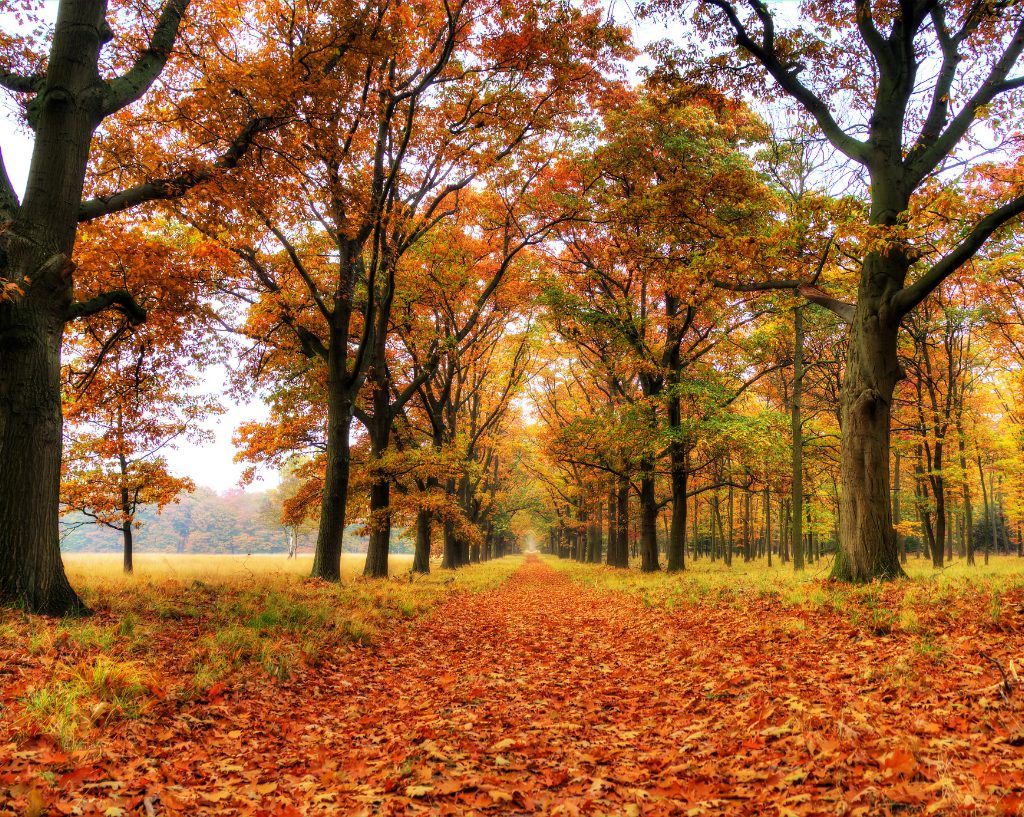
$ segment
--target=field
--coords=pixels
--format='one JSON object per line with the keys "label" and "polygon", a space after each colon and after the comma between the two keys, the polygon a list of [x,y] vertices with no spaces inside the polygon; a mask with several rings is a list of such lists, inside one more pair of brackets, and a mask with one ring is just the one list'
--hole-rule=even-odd
{"label": "field", "polygon": [[0,815],[95,814],[327,815],[332,814],[788,815],[1022,814],[1024,792],[1024,562],[1006,556],[972,569],[958,563],[939,573],[912,559],[909,582],[851,587],[825,582],[813,567],[799,578],[786,566],[693,564],[685,575],[647,575],[528,554],[411,580],[399,558],[391,580],[363,581],[360,556],[345,557],[346,578],[339,586],[304,579],[308,558],[143,555],[135,577],[121,577],[116,556],[70,557],[68,571],[96,613],[90,618],[60,621],[0,612]]}
{"label": "field", "polygon": [[[210,554],[135,553],[133,561],[136,578],[159,580],[225,580],[255,576],[274,578],[304,577],[309,575],[312,563],[312,554],[300,554],[297,558],[289,559],[283,554],[234,555]],[[64,557],[65,567],[73,583],[91,585],[98,580],[123,579],[121,553],[66,553]],[[361,574],[366,554],[346,553],[342,555],[342,573],[345,578],[356,578]],[[412,562],[412,555],[391,555],[390,562],[392,576],[408,572]]]}

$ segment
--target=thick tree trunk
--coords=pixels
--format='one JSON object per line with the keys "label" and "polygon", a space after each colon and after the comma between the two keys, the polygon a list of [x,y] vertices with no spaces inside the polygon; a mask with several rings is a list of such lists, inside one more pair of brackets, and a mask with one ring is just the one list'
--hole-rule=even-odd
{"label": "thick tree trunk", "polygon": [[432,511],[422,508],[418,510],[416,525],[416,539],[412,572],[426,574],[430,572],[429,562],[431,545]]}
{"label": "thick tree trunk", "polygon": [[84,608],[68,582],[61,561],[58,520],[60,474],[62,450],[62,420],[60,400],[60,343],[63,321],[53,314],[47,315],[43,305],[31,296],[17,302],[0,304],[0,603],[19,605],[33,612],[54,615],[81,612]]}
{"label": "thick tree trunk", "polygon": [[328,406],[325,475],[319,526],[311,576],[329,581],[340,581],[340,565],[346,519],[347,497],[350,472],[350,434],[352,419],[352,406],[347,394],[345,339],[340,330],[332,329],[328,357]]}
{"label": "thick tree trunk", "polygon": [[57,615],[84,611],[84,607],[68,583],[60,556],[58,525],[62,430],[60,399],[60,357],[61,341],[72,289],[68,262],[73,250],[92,134],[101,120],[105,87],[96,68],[106,24],[104,0],[82,0],[59,5],[44,87],[36,101],[35,141],[24,200],[1,237],[0,276],[22,288],[25,294],[0,305],[0,604],[20,605],[33,612]]}
{"label": "thick tree trunk", "polygon": [[390,481],[385,477],[373,481],[370,490],[370,532],[363,575],[369,578],[387,578],[389,571],[389,553],[391,529],[390,506]]}
{"label": "thick tree trunk", "polygon": [[614,554],[613,549],[609,546],[608,561],[609,566],[628,568],[629,564],[629,481],[620,477],[616,490],[616,529],[614,539],[615,543]]}
{"label": "thick tree trunk", "polygon": [[686,549],[688,472],[684,453],[673,453],[671,468],[672,494],[672,512],[667,551],[667,568],[670,573],[685,570],[685,553]]}
{"label": "thick tree trunk", "polygon": [[[890,487],[890,420],[893,392],[901,373],[896,351],[899,317],[881,317],[877,299],[862,286],[851,332],[841,400],[842,428],[841,472],[843,488],[841,506],[841,540],[832,571],[833,579],[857,582],[901,577],[905,574],[900,564],[895,532],[892,521]],[[871,281],[873,270],[868,268],[863,277]],[[878,260],[870,255],[865,263],[869,265]]]}
{"label": "thick tree trunk", "polygon": [[641,478],[640,495],[640,520],[641,524],[640,539],[641,572],[654,572],[660,569],[657,540],[657,507],[655,493],[655,483],[653,471],[653,467],[648,464],[644,464],[644,471]]}
{"label": "thick tree trunk", "polygon": [[[460,548],[455,533],[453,524],[449,521],[445,521],[443,528],[443,546],[442,569],[455,569],[459,567],[459,556]],[[557,551],[558,543],[557,538],[553,544]]]}

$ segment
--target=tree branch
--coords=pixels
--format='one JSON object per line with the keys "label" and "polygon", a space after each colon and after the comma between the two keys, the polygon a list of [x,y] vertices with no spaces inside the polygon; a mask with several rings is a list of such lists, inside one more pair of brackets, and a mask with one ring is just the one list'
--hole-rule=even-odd
{"label": "tree branch", "polygon": [[1024,212],[1024,195],[1021,195],[982,218],[958,245],[914,282],[897,293],[893,299],[893,306],[900,316],[905,315],[919,304],[947,278],[973,257],[989,237],[999,228]]}
{"label": "tree branch", "polygon": [[855,305],[841,301],[832,297],[816,286],[809,284],[801,284],[797,289],[800,295],[812,302],[829,310],[847,322],[852,322],[855,312]]}
{"label": "tree branch", "polygon": [[0,86],[10,91],[17,93],[33,93],[37,91],[44,80],[44,75],[38,74],[27,76],[11,71],[0,69]]}
{"label": "tree branch", "polygon": [[20,206],[19,199],[7,172],[6,164],[3,158],[2,151],[0,151],[0,215],[6,220],[11,220],[17,212]]}
{"label": "tree branch", "polygon": [[864,165],[869,157],[867,145],[846,133],[834,118],[824,101],[800,81],[795,70],[782,62],[776,50],[774,39],[774,27],[771,13],[761,0],[746,0],[762,22],[764,30],[761,43],[755,42],[741,20],[731,0],[700,0],[705,4],[713,5],[722,11],[734,33],[736,44],[748,52],[761,63],[785,92],[800,103],[813,117],[833,146],[848,157]]}
{"label": "tree branch", "polygon": [[[932,136],[928,129],[930,123],[934,128],[940,114],[945,118],[945,111],[936,112],[934,121],[931,111],[922,134],[922,141],[928,135],[928,142],[919,141],[904,162],[910,174],[909,183],[915,186],[937,167],[952,152],[956,145],[966,134],[977,118],[979,110],[990,103],[997,96],[1020,87],[1024,79],[1007,79],[1024,50],[1024,19],[1017,26],[1012,37],[1001,55],[996,61],[985,80],[948,124],[942,133]],[[939,83],[946,81],[940,70]],[[948,107],[948,98],[943,105]]]}
{"label": "tree branch", "polygon": [[165,66],[178,35],[182,19],[189,5],[190,0],[166,0],[161,10],[155,29],[148,45],[129,71],[107,83],[107,89],[104,96],[103,115],[108,116],[140,99],[155,81]]}
{"label": "tree branch", "polygon": [[74,302],[68,308],[64,318],[69,321],[97,314],[110,308],[115,307],[124,314],[132,325],[137,325],[146,321],[147,311],[137,303],[132,295],[125,290],[115,290],[104,293],[86,301]]}
{"label": "tree branch", "polygon": [[79,223],[85,223],[107,215],[123,211],[150,201],[171,199],[179,197],[195,187],[212,179],[219,172],[233,169],[254,143],[256,137],[274,126],[278,120],[273,117],[254,117],[245,125],[219,160],[207,168],[173,177],[145,182],[107,196],[100,196],[82,203],[79,212]]}

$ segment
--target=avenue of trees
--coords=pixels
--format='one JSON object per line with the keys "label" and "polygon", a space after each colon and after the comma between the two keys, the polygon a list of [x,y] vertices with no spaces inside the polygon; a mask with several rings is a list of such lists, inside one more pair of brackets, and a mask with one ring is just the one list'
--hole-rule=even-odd
{"label": "avenue of trees", "polygon": [[[0,83],[35,141],[24,191],[0,176],[0,602],[55,615],[83,609],[60,563],[61,513],[119,531],[129,573],[137,522],[176,509],[193,484],[170,471],[165,454],[231,399],[260,397],[270,414],[236,430],[240,460],[285,474],[271,513],[292,550],[308,536],[315,578],[338,580],[345,533],[357,525],[367,541],[366,576],[386,577],[396,537],[414,543],[414,571],[427,572],[434,553],[446,569],[504,554],[530,533],[554,553],[626,568],[684,570],[690,559],[768,559],[802,568],[831,554],[831,577],[854,582],[902,577],[904,560],[924,555],[936,565],[1020,550],[1024,502],[1024,280],[1020,260],[1024,7],[971,0],[808,0],[796,21],[762,0],[656,0],[637,11],[674,34],[641,53],[604,3],[555,0],[366,0],[162,0],[60,0],[55,18],[15,0],[1,0]],[[228,396],[202,394],[202,373],[214,365],[231,370]]]}

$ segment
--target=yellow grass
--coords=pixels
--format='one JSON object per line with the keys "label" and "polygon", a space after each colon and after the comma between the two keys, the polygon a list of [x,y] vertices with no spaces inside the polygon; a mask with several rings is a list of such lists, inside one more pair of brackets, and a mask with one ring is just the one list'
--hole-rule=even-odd
{"label": "yellow grass", "polygon": [[[311,554],[304,554],[289,560],[285,554],[260,554],[256,555],[136,553],[133,560],[136,577],[142,578],[217,581],[227,581],[235,578],[262,577],[272,578],[303,577],[310,575],[313,558]],[[66,570],[72,582],[122,577],[122,555],[118,553],[64,553],[63,558]],[[350,579],[361,575],[365,561],[365,554],[347,554],[342,554],[341,565],[343,578]],[[390,559],[390,571],[392,576],[408,573],[412,563],[412,556],[391,554]]]}
{"label": "yellow grass", "polygon": [[833,559],[828,557],[809,565],[803,573],[797,574],[790,564],[775,563],[769,568],[765,559],[743,564],[742,559],[734,560],[732,567],[705,559],[688,562],[687,569],[680,573],[641,573],[636,566],[629,570],[582,564],[549,556],[543,558],[554,567],[567,572],[575,581],[604,590],[625,592],[641,597],[645,604],[672,607],[713,599],[726,600],[741,607],[745,596],[773,597],[782,605],[840,609],[867,604],[871,607],[918,608],[944,603],[964,594],[980,594],[990,598],[993,618],[998,618],[1002,611],[1002,600],[1006,593],[1024,591],[1024,559],[1013,556],[992,556],[987,566],[979,553],[976,565],[970,566],[962,559],[955,559],[942,570],[933,569],[930,560],[910,558],[906,566],[909,579],[888,584],[846,585],[828,581]]}

